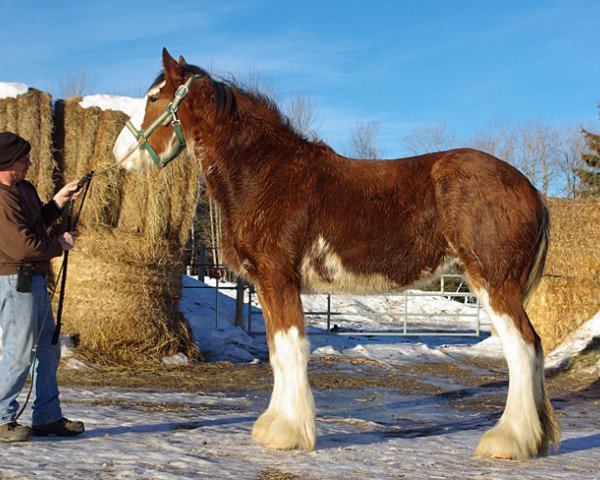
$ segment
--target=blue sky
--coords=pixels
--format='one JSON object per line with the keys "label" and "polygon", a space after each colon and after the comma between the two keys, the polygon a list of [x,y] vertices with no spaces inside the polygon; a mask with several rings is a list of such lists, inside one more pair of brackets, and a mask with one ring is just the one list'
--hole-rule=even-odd
{"label": "blue sky", "polygon": [[404,155],[403,138],[419,126],[443,122],[464,141],[496,119],[507,119],[514,124],[533,119],[560,125],[570,123],[598,125],[600,93],[600,2],[595,0],[533,1],[494,0],[340,1],[319,0],[175,1],[64,1],[0,0],[1,44],[0,81],[24,83],[54,93],[67,72],[83,68],[95,80],[95,93],[141,96],[160,68],[161,50],[165,45],[175,57],[183,54],[188,61],[220,74],[242,78],[256,74],[270,81],[281,100],[301,94],[310,98],[315,108],[317,130],[321,137],[342,153],[348,148],[351,131],[358,121],[377,121],[381,127],[378,141],[387,156]]}

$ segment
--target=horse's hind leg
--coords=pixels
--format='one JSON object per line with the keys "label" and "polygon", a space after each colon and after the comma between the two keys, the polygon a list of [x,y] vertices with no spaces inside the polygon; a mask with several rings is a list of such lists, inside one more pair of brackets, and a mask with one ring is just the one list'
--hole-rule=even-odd
{"label": "horse's hind leg", "polygon": [[259,295],[266,325],[270,356],[270,362],[273,370],[274,386],[269,407],[257,420],[253,429],[252,438],[267,447],[278,449],[294,449],[313,450],[316,440],[315,407],[308,380],[307,367],[309,352],[309,343],[305,336],[304,320],[299,289],[294,283],[280,278],[271,277],[260,282]]}
{"label": "horse's hind leg", "polygon": [[560,428],[546,393],[544,381],[544,359],[540,340],[532,326],[523,307],[518,287],[512,288],[508,287],[500,291],[491,291],[479,290],[480,296],[496,331],[500,338],[509,370],[509,384],[507,400],[504,412],[497,425],[483,435],[475,453],[484,457],[512,459],[523,459],[548,454],[550,441],[557,447],[559,442]]}

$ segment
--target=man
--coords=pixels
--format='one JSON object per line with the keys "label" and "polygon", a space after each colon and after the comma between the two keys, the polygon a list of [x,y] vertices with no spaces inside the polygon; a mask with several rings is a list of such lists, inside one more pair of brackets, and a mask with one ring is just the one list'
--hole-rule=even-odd
{"label": "man", "polygon": [[[84,432],[84,423],[71,421],[63,417],[60,405],[56,374],[60,358],[60,346],[50,344],[55,326],[46,285],[46,275],[51,258],[59,256],[73,247],[76,236],[75,232],[65,232],[53,240],[46,231],[60,216],[63,206],[72,198],[76,198],[79,190],[76,181],[68,184],[59,191],[49,203],[42,204],[34,187],[25,178],[30,164],[30,143],[12,132],[0,132],[0,327],[2,331],[2,356],[0,360],[0,442],[21,442],[30,440],[32,436],[72,436]],[[32,428],[17,424],[16,417],[19,406],[16,400],[24,386],[33,361],[34,400],[32,407]],[[39,338],[37,357],[34,362],[34,347]]]}

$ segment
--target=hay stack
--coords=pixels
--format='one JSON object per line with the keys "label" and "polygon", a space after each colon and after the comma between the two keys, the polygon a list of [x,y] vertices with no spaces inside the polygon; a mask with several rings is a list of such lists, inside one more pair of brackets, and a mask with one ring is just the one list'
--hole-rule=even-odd
{"label": "hay stack", "polygon": [[69,258],[68,287],[63,313],[64,331],[79,334],[79,351],[87,359],[103,363],[118,363],[156,359],[179,352],[192,356],[196,355],[189,328],[178,309],[183,270],[182,253],[187,241],[195,209],[198,181],[197,167],[193,159],[182,156],[165,168],[139,173],[129,173],[117,168],[112,152],[113,143],[126,120],[126,115],[120,112],[80,107],[78,97],[64,102],[64,144],[61,165],[65,182],[79,178],[91,169],[101,175],[93,179],[78,226],[80,237]]}
{"label": "hay stack", "polygon": [[0,131],[12,131],[30,142],[32,147],[31,156],[32,165],[29,170],[28,178],[36,187],[43,201],[48,201],[55,194],[55,177],[57,165],[53,157],[53,149],[52,134],[53,130],[52,113],[52,102],[49,94],[35,89],[30,89],[29,93],[13,98],[0,99]]}
{"label": "hay stack", "polygon": [[562,343],[568,335],[588,320],[600,310],[600,201],[589,199],[549,199],[551,219],[551,238],[544,275],[528,306],[528,312],[532,322],[542,339],[545,352],[549,353]]}

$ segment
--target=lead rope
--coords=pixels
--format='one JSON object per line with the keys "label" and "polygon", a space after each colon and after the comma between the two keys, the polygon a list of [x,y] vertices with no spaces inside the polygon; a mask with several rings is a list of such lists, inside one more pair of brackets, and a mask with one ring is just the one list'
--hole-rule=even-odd
{"label": "lead rope", "polygon": [[[52,308],[52,302],[57,289],[55,288],[52,293],[49,300],[45,315],[38,333],[36,341],[32,349],[33,355],[33,360],[31,364],[31,383],[24,404],[16,416],[14,421],[18,420],[23,413],[30,399],[35,381],[35,365],[37,358],[37,350],[43,331],[45,325]],[[63,260],[57,278],[57,283],[61,279],[61,288],[57,313],[57,321],[51,342],[52,345],[56,345],[60,337],[60,332],[62,324],[62,311],[66,281],[66,276],[68,261],[68,256],[69,250],[64,252]],[[78,190],[85,186],[84,193],[74,222],[73,219],[73,212],[74,200],[70,199],[68,204],[67,217],[67,231],[71,231],[75,229],[80,217],[83,206],[94,172],[90,170],[78,183]]]}

